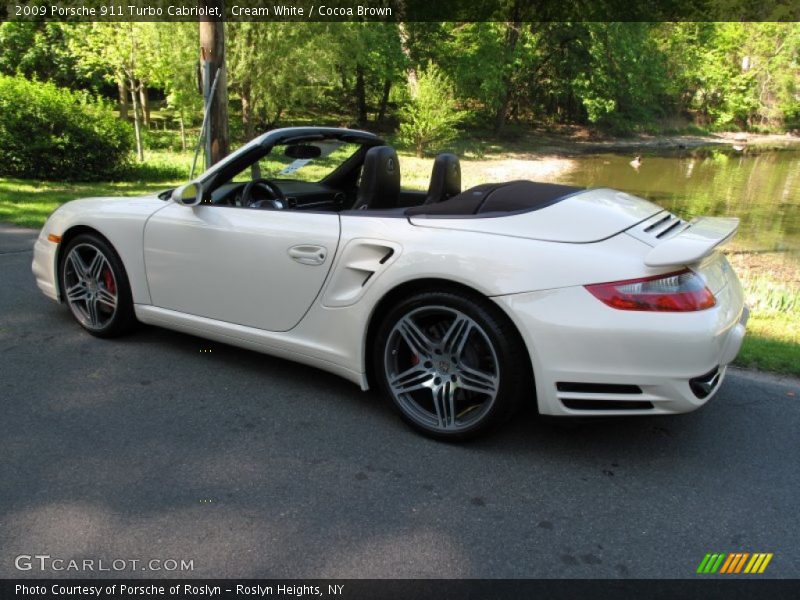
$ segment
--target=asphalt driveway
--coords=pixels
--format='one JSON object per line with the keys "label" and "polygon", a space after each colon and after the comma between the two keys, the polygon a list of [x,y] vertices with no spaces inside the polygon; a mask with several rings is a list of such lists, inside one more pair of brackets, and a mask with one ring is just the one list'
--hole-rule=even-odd
{"label": "asphalt driveway", "polygon": [[[177,576],[213,577],[691,577],[706,552],[774,552],[766,577],[797,577],[800,572],[800,383],[733,371],[718,396],[700,412],[676,417],[609,420],[572,427],[541,420],[528,410],[496,436],[468,445],[448,445],[427,440],[407,429],[380,398],[322,371],[185,335],[144,327],[126,339],[97,341],[75,325],[66,310],[41,296],[30,273],[32,233],[0,226],[0,577],[85,576],[92,574],[16,569],[15,556],[41,554],[63,559],[192,560],[193,570]],[[171,573],[123,572],[122,576],[163,576]]]}

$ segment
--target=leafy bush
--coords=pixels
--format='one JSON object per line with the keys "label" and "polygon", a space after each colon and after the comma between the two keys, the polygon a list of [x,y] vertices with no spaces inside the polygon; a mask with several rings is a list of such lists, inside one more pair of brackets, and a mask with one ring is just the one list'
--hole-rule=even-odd
{"label": "leafy bush", "polygon": [[29,81],[21,77],[0,76],[0,175],[49,180],[90,180],[107,179],[125,167],[132,147],[132,135],[130,125],[119,120],[110,106],[93,100],[86,94],[59,88],[52,84]]}
{"label": "leafy bush", "polygon": [[401,111],[401,123],[398,136],[400,141],[413,147],[418,157],[422,157],[425,150],[432,146],[441,146],[452,140],[457,134],[456,124],[461,120],[462,114],[456,109],[452,82],[436,67],[430,63],[425,70],[421,72],[415,89],[411,91],[411,100]]}
{"label": "leafy bush", "polygon": [[784,123],[785,129],[789,131],[796,130],[800,130],[800,101],[794,105],[787,108],[784,112]]}

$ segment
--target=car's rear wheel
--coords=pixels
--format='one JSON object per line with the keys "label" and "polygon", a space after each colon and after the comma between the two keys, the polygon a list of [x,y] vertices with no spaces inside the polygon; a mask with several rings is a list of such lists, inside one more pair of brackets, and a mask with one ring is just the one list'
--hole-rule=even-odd
{"label": "car's rear wheel", "polygon": [[499,309],[486,300],[443,291],[419,293],[399,303],[388,312],[377,333],[373,357],[378,381],[405,421],[418,430],[432,437],[447,440],[462,440],[475,437],[507,419],[516,408],[525,390],[532,394],[529,364],[524,346],[513,326]]}
{"label": "car's rear wheel", "polygon": [[62,297],[66,302],[73,316],[83,328],[93,335],[100,337],[113,337],[126,332],[134,325],[135,319],[129,283],[123,266],[116,253],[104,239],[92,234],[82,234],[71,240],[61,255],[60,271]]}

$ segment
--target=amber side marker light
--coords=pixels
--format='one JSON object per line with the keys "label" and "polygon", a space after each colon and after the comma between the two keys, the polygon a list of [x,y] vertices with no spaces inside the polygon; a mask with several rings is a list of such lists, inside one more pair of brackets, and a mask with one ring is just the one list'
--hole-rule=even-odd
{"label": "amber side marker light", "polygon": [[61,236],[60,236],[53,234],[49,234],[47,239],[51,242],[56,243],[60,243],[62,239]]}

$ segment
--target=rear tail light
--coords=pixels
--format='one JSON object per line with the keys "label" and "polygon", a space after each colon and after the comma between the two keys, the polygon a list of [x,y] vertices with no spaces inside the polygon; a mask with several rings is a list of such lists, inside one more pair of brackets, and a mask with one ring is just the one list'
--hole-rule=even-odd
{"label": "rear tail light", "polygon": [[714,296],[701,277],[689,269],[652,277],[605,283],[585,286],[589,292],[607,305],[620,310],[677,312],[698,311],[713,307],[716,302]]}

